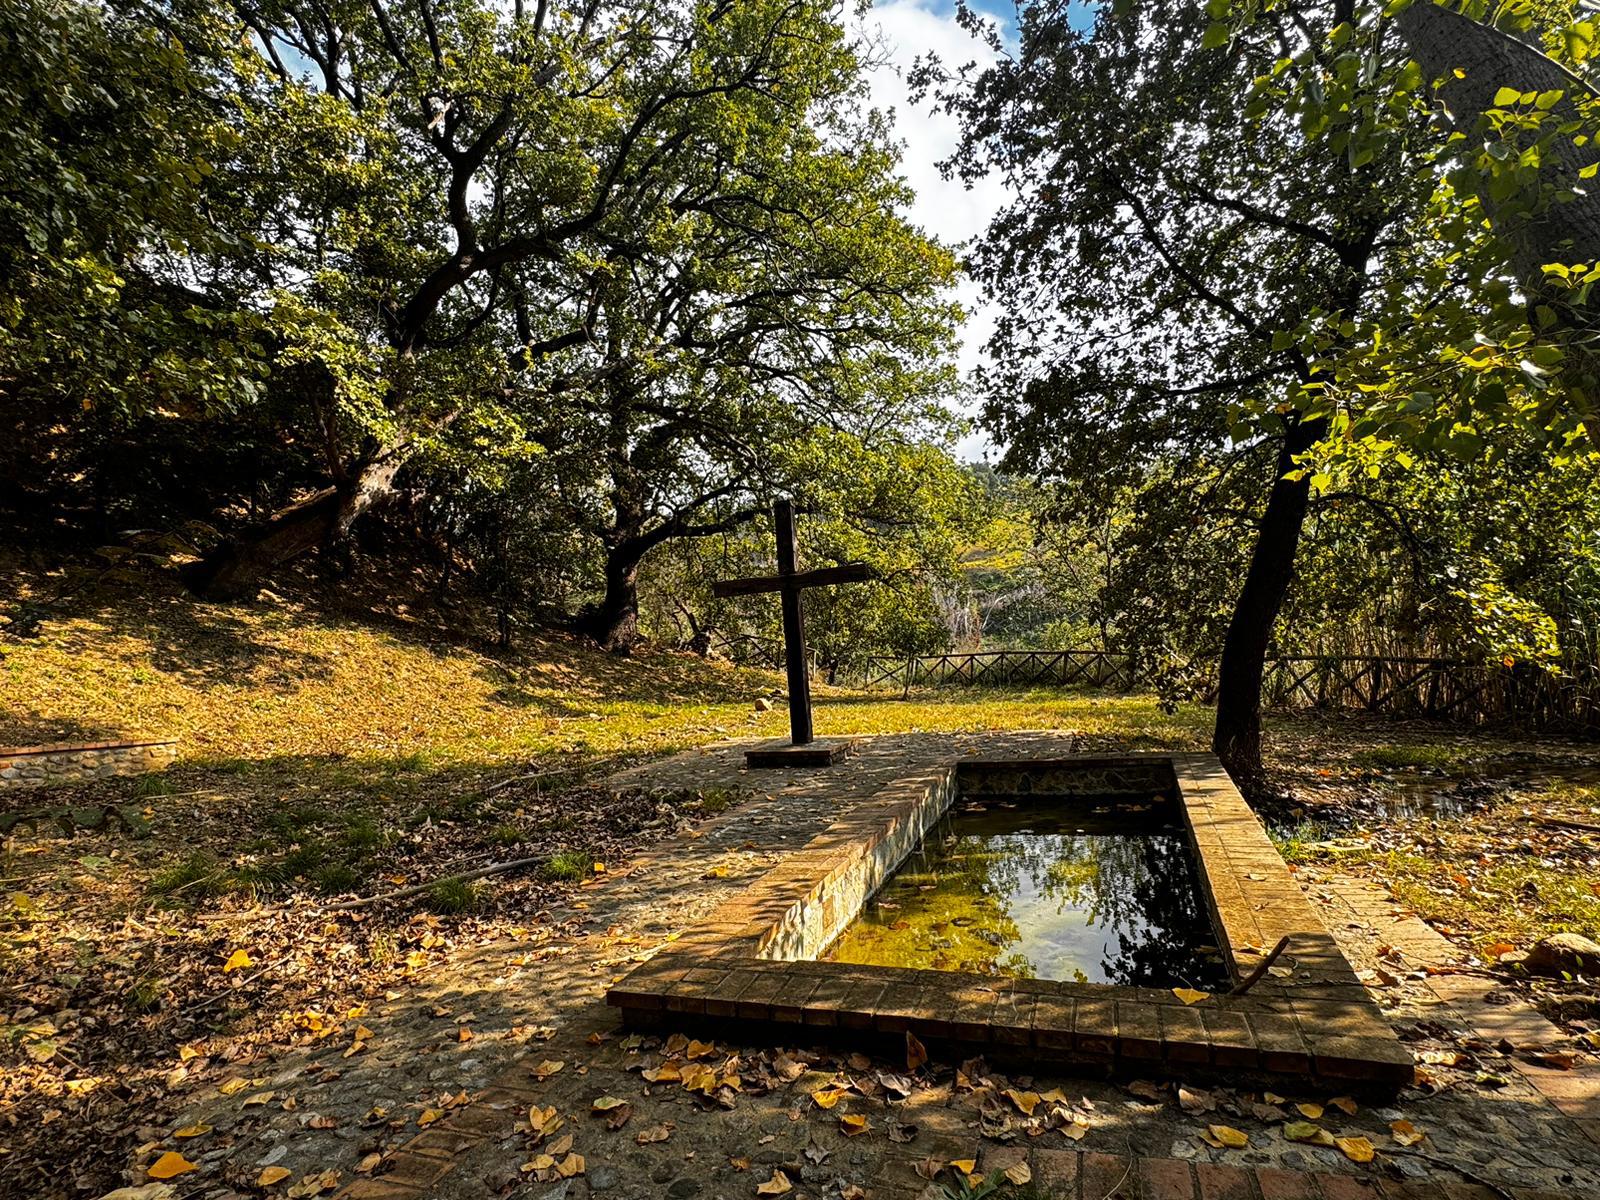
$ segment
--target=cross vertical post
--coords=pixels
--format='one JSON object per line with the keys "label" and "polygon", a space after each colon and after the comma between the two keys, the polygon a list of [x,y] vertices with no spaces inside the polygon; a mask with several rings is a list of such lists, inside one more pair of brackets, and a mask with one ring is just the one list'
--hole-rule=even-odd
{"label": "cross vertical post", "polygon": [[778,575],[781,581],[781,601],[792,745],[799,746],[810,744],[814,736],[800,585],[796,579],[798,555],[794,505],[791,499],[780,499],[774,505],[774,518],[776,530]]}
{"label": "cross vertical post", "polygon": [[784,747],[758,747],[745,752],[748,767],[828,766],[838,761],[855,744],[829,739],[815,744],[801,594],[807,588],[873,580],[877,576],[867,565],[857,562],[803,571],[798,570],[798,552],[794,502],[788,499],[775,501],[773,511],[776,539],[777,574],[712,582],[712,591],[719,599],[776,592],[780,594],[791,733],[791,743]]}

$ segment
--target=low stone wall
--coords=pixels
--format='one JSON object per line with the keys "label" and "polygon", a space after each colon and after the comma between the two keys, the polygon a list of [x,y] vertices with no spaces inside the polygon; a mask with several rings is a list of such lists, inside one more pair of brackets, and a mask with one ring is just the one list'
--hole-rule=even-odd
{"label": "low stone wall", "polygon": [[113,776],[141,775],[165,769],[176,757],[176,742],[172,740],[50,745],[15,748],[0,747],[0,791],[23,788],[70,785]]}

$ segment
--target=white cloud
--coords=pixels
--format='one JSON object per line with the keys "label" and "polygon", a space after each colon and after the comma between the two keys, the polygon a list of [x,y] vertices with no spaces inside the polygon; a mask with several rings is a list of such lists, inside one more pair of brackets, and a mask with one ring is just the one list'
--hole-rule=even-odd
{"label": "white cloud", "polygon": [[[873,106],[894,113],[896,136],[904,142],[901,170],[917,194],[910,212],[912,220],[942,241],[957,248],[981,234],[1008,196],[1000,180],[986,176],[969,187],[959,179],[945,180],[936,164],[948,157],[958,144],[960,126],[956,117],[936,111],[928,101],[913,104],[907,79],[917,58],[933,53],[948,67],[992,61],[992,52],[957,25],[953,7],[941,3],[937,12],[927,0],[892,0],[874,6],[863,19],[863,30],[880,41],[887,60],[868,77]],[[995,311],[974,283],[964,282],[956,295],[968,315],[958,361],[964,375],[977,365],[994,324]],[[957,450],[962,457],[994,456],[994,445],[981,433],[964,438]]]}

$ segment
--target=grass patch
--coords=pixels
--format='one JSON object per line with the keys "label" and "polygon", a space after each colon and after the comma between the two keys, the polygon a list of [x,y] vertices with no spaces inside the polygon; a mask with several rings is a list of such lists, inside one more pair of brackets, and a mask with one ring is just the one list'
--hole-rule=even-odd
{"label": "grass patch", "polygon": [[481,889],[476,883],[452,876],[438,880],[430,886],[425,894],[425,908],[438,915],[454,915],[472,912],[481,907],[482,899]]}
{"label": "grass patch", "polygon": [[1317,845],[1332,836],[1329,828],[1318,821],[1303,820],[1291,828],[1283,829],[1268,827],[1269,836],[1286,862],[1299,863],[1311,861],[1321,856],[1322,852]]}
{"label": "grass patch", "polygon": [[574,850],[564,850],[552,855],[540,869],[541,877],[553,881],[578,881],[586,877],[592,869],[595,861],[592,856],[585,852]]}
{"label": "grass patch", "polygon": [[139,777],[132,788],[133,797],[145,799],[174,795],[178,789],[166,776],[152,773]]}
{"label": "grass patch", "polygon": [[489,833],[489,838],[494,844],[505,847],[518,845],[526,840],[526,836],[521,828],[512,824],[504,823],[495,826]]}
{"label": "grass patch", "polygon": [[1358,752],[1350,760],[1357,765],[1386,770],[1409,769],[1413,770],[1422,769],[1448,772],[1456,770],[1469,759],[1469,755],[1462,747],[1434,744],[1379,744]]}

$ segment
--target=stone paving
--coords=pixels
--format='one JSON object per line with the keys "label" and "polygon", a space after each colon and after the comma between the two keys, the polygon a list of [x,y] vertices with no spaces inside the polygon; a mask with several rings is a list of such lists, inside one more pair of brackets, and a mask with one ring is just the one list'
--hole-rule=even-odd
{"label": "stone paving", "polygon": [[[1339,1135],[1363,1133],[1380,1149],[1373,1163],[1355,1164],[1335,1149],[1284,1140],[1279,1120],[1262,1120],[1263,1096],[1224,1089],[1187,1098],[1188,1111],[1160,1077],[1134,1085],[1065,1076],[1001,1076],[978,1065],[930,1064],[906,1101],[872,1082],[880,1071],[904,1073],[905,1061],[852,1059],[839,1051],[718,1044],[693,1060],[744,1079],[740,1090],[698,1094],[668,1079],[648,1084],[640,1069],[659,1071],[666,1047],[622,1035],[602,994],[631,967],[692,931],[710,912],[834,821],[848,786],[894,778],[909,759],[980,749],[1059,754],[1072,749],[1063,735],[909,735],[876,739],[820,788],[786,772],[742,773],[739,745],[687,753],[619,781],[628,786],[748,790],[750,799],[583,888],[568,909],[530,916],[527,939],[479,952],[405,994],[373,1000],[366,1051],[347,1058],[343,1040],[273,1064],[239,1064],[247,1088],[197,1104],[182,1123],[209,1122],[226,1142],[211,1152],[152,1128],[151,1143],[185,1150],[205,1171],[182,1181],[228,1178],[235,1186],[185,1187],[186,1196],[275,1195],[324,1171],[316,1192],[359,1200],[477,1200],[510,1194],[528,1200],[748,1198],[783,1171],[792,1200],[942,1200],[948,1193],[916,1172],[918,1162],[975,1158],[978,1173],[1026,1163],[1032,1200],[1160,1200],[1164,1197],[1338,1200],[1354,1197],[1600,1197],[1600,1071],[1590,1059],[1568,1072],[1534,1067],[1527,1051],[1564,1038],[1472,975],[1424,975],[1426,966],[1448,966],[1455,951],[1438,935],[1356,881],[1301,875],[1308,896],[1354,966],[1396,982],[1371,988],[1389,1021],[1423,1059],[1426,1082],[1385,1107],[1329,1108],[1321,1123]],[[1007,1087],[1063,1091],[1075,1125],[993,1138],[996,1095]],[[1200,1139],[1210,1121],[1248,1132],[1247,1149],[1216,1149]],[[859,1091],[826,1111],[809,1097],[819,1086],[854,1079]],[[627,1123],[614,1131],[592,1102],[610,1095],[630,1105]],[[1407,1119],[1427,1136],[1410,1148],[1392,1144],[1388,1125]],[[528,1117],[535,1106],[562,1124],[536,1141]],[[278,1164],[293,1174],[272,1188],[255,1186],[261,1169]],[[871,1130],[847,1137],[840,1113],[867,1116]],[[1287,1095],[1284,1103],[1329,1101],[1323,1092]]]}

